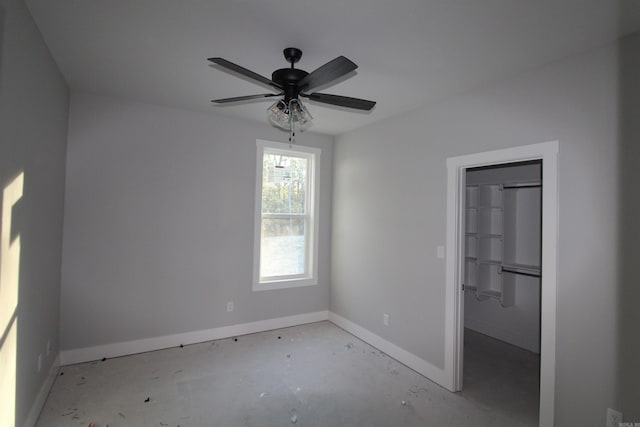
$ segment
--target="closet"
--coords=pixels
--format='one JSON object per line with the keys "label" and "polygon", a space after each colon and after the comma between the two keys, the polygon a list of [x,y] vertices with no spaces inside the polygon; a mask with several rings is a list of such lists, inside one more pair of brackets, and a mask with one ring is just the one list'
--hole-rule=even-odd
{"label": "closet", "polygon": [[540,288],[541,266],[541,211],[542,179],[540,162],[526,162],[497,167],[469,169],[467,175],[465,216],[465,327],[537,353],[539,352]]}

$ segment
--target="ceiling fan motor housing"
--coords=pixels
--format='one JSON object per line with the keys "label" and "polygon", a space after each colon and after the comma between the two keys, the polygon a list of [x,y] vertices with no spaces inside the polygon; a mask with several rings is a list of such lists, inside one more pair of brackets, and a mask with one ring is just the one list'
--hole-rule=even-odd
{"label": "ceiling fan motor housing", "polygon": [[298,87],[298,82],[303,78],[309,74],[306,71],[293,68],[286,68],[277,70],[272,73],[272,80],[283,87],[285,98],[287,102],[291,99],[297,99],[299,94],[302,89]]}

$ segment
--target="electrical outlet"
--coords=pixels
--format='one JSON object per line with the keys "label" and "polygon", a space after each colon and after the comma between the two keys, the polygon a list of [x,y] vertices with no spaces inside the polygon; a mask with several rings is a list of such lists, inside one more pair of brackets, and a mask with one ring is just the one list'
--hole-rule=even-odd
{"label": "electrical outlet", "polygon": [[227,312],[233,312],[234,310],[234,304],[231,300],[230,302],[227,302]]}
{"label": "electrical outlet", "polygon": [[445,257],[445,247],[443,246],[437,246],[437,258],[440,259],[444,259]]}
{"label": "electrical outlet", "polygon": [[622,413],[613,409],[609,408],[607,408],[607,427],[618,427],[622,424],[623,420],[623,418]]}
{"label": "electrical outlet", "polygon": [[389,315],[385,313],[384,315],[383,313],[383,324],[386,326],[390,325],[389,324]]}
{"label": "electrical outlet", "polygon": [[47,343],[46,352],[47,358],[51,353],[52,351],[52,347],[51,340],[48,340]]}
{"label": "electrical outlet", "polygon": [[39,373],[41,371],[42,367],[42,354],[39,354],[37,361],[37,372]]}

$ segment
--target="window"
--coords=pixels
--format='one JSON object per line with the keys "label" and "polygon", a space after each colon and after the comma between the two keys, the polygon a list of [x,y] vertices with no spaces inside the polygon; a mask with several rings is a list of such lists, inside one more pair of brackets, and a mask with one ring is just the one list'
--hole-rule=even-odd
{"label": "window", "polygon": [[254,282],[253,287],[255,291],[317,284],[318,186],[318,167],[320,156],[320,149],[258,140],[257,145],[256,214],[254,249]]}

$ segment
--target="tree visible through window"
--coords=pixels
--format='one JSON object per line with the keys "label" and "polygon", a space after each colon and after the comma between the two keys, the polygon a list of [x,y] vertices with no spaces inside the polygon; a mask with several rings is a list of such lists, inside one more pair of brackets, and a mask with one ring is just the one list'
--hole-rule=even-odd
{"label": "tree visible through window", "polygon": [[312,279],[315,275],[315,205],[314,192],[315,150],[309,149],[303,151],[298,147],[282,149],[279,144],[271,143],[259,147],[258,154],[262,157],[261,172],[262,179],[258,189],[260,205],[259,268],[258,283],[302,279]]}

